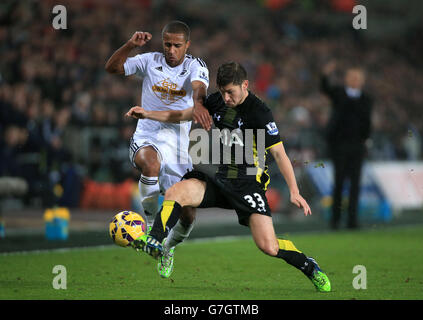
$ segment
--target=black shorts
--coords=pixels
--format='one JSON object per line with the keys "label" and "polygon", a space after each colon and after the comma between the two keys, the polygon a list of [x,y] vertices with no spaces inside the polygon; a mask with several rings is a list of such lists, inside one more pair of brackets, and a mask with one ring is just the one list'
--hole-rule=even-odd
{"label": "black shorts", "polygon": [[198,207],[201,208],[208,208],[215,207],[235,210],[238,216],[238,220],[241,225],[248,226],[249,222],[249,218],[251,214],[256,213],[262,214],[267,216],[271,216],[271,211],[264,191],[257,182],[250,179],[232,179],[222,178],[217,176],[211,177],[200,171],[193,170],[185,174],[181,180],[193,178],[206,182],[206,189],[203,200]]}

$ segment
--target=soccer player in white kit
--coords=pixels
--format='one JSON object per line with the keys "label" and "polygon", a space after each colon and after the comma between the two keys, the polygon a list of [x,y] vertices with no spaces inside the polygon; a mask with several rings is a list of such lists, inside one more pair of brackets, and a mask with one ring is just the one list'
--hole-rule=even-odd
{"label": "soccer player in white kit", "polygon": [[[135,32],[131,39],[114,53],[107,62],[105,67],[108,72],[127,76],[135,74],[143,78],[141,102],[141,106],[147,110],[182,110],[193,107],[193,120],[199,123],[207,130],[211,129],[212,120],[207,110],[203,105],[209,83],[209,72],[205,63],[200,59],[187,54],[190,43],[190,29],[185,23],[178,21],[172,21],[165,26],[162,31],[163,53],[159,52],[144,53],[128,58],[131,51],[136,47],[141,47],[151,39],[152,35],[147,32]],[[186,172],[192,170],[192,162],[188,152],[191,122],[176,123],[167,123],[151,120],[139,120],[134,134],[131,140],[129,154],[132,165],[141,171],[139,187],[142,205],[151,226],[154,218],[159,209],[158,204],[158,199],[160,192],[164,193],[170,186],[179,181]],[[186,207],[188,220],[178,222],[176,226],[184,238],[191,232],[195,214],[194,208]]]}

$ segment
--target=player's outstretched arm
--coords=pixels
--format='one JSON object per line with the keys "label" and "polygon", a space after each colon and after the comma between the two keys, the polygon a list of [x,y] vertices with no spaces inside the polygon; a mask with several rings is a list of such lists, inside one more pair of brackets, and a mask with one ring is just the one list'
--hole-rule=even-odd
{"label": "player's outstretched arm", "polygon": [[132,36],[125,44],[116,51],[113,54],[106,63],[105,68],[107,72],[114,74],[125,74],[124,65],[125,61],[126,61],[131,50],[138,46],[142,46],[146,43],[151,40],[152,36],[149,32],[140,32],[136,31]]}
{"label": "player's outstretched arm", "polygon": [[212,126],[213,121],[207,109],[203,104],[207,94],[207,89],[203,82],[199,81],[192,81],[193,94],[194,108],[193,107],[192,118],[195,123],[199,123],[206,130],[210,130]]}
{"label": "player's outstretched arm", "polygon": [[143,108],[139,106],[135,106],[130,109],[124,116],[131,117],[137,119],[149,119],[164,122],[177,123],[181,121],[192,120],[192,115],[193,107],[182,110],[155,111],[150,111]]}
{"label": "player's outstretched arm", "polygon": [[304,198],[300,195],[292,165],[286,153],[282,143],[279,143],[270,148],[270,151],[274,158],[277,164],[280,171],[284,177],[286,181],[290,191],[290,199],[293,204],[302,209],[303,207],[304,215],[311,215],[311,210],[308,204]]}

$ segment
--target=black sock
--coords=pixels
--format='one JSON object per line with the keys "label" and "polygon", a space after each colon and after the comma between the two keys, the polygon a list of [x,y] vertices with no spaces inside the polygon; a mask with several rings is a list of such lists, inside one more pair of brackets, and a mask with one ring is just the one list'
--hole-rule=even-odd
{"label": "black sock", "polygon": [[169,200],[165,200],[161,208],[160,212],[156,215],[150,234],[151,236],[161,243],[168,233],[170,229],[172,229],[177,222],[180,216],[182,207],[175,201]]}
{"label": "black sock", "polygon": [[291,241],[287,240],[278,239],[279,245],[279,249],[278,253],[275,257],[281,258],[291,265],[295,267],[304,273],[308,278],[312,273],[314,268],[314,264],[309,261],[306,255],[305,255],[297,249]]}

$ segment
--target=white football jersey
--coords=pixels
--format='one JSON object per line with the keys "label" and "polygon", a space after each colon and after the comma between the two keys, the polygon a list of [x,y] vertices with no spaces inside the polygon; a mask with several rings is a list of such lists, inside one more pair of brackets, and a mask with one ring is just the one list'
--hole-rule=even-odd
{"label": "white football jersey", "polygon": [[[198,80],[209,86],[209,72],[205,63],[200,59],[187,54],[184,59],[183,63],[175,67],[170,67],[166,62],[164,54],[159,52],[151,52],[137,55],[126,60],[124,67],[126,76],[135,74],[143,78],[141,101],[141,105],[144,109],[161,111],[166,110],[182,110],[188,108],[193,107],[193,92],[191,82]],[[154,139],[165,129],[175,130],[182,141],[179,141],[181,147],[188,150],[189,140],[189,133],[191,126],[191,120],[180,124],[164,123],[147,119],[138,120],[136,132],[133,136],[148,136]]]}

